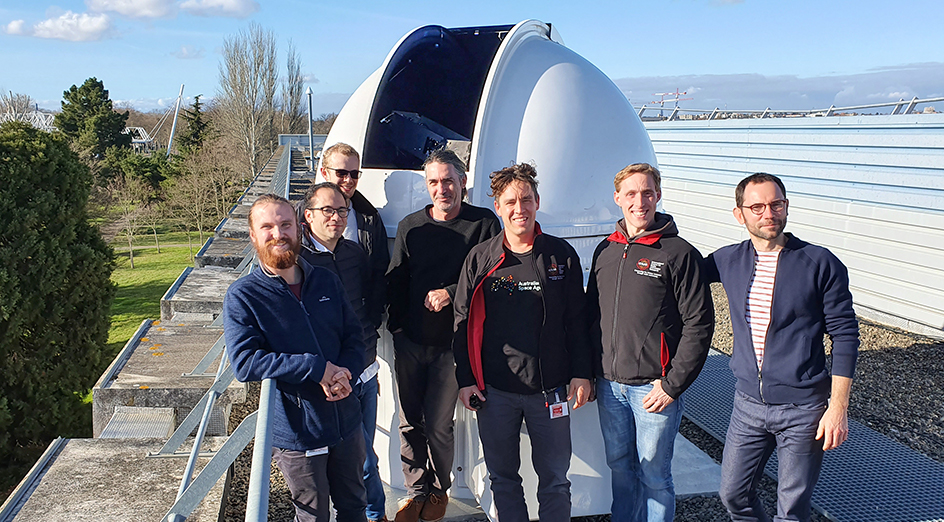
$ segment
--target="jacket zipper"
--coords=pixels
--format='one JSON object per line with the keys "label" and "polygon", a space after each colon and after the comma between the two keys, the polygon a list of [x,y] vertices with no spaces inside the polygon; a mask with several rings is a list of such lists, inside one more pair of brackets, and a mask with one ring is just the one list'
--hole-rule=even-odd
{"label": "jacket zipper", "polygon": [[[332,405],[334,413],[337,436],[340,438],[341,436],[340,416],[338,410],[338,406],[336,402],[333,402]],[[297,300],[302,310],[306,315],[306,317],[310,317],[310,315],[302,300]],[[310,333],[313,339],[317,341],[317,337],[311,325],[310,321],[306,321]],[[323,353],[321,355],[327,360]],[[295,297],[293,293],[291,297]],[[299,405],[300,407],[300,400]]]}
{"label": "jacket zipper", "polygon": [[547,280],[544,276],[544,272],[539,270],[535,260],[534,249],[534,245],[532,245],[531,261],[532,266],[542,283],[541,295],[542,301],[542,323],[538,341],[538,358],[539,374],[541,385],[546,401],[546,407],[548,407],[548,396],[546,392],[546,386],[543,374],[543,364],[541,356],[541,349],[543,332],[546,321],[546,304],[545,293],[547,290]]}
{"label": "jacket zipper", "polygon": [[617,373],[618,363],[617,358],[619,354],[620,350],[618,350],[616,345],[617,341],[617,337],[620,295],[624,261],[627,259],[630,244],[626,243],[623,249],[623,252],[618,265],[616,287],[614,297],[614,309],[612,321],[611,345],[614,355],[611,371],[615,376]]}
{"label": "jacket zipper", "polygon": [[[767,359],[767,348],[769,333],[771,330],[771,323],[773,319],[773,313],[774,294],[777,290],[776,283],[776,272],[775,270],[774,283],[771,293],[770,321],[765,332],[764,343],[764,351],[763,360]],[[762,402],[767,404],[763,393],[763,375],[762,373],[763,363],[758,364],[756,354],[754,353],[753,338],[751,335],[752,342],[751,343],[752,354],[757,370],[759,393]],[[747,295],[745,299],[745,306],[747,306],[750,293],[750,285],[747,290]],[[752,278],[756,277],[757,261],[755,261],[754,272]],[[779,253],[778,255],[777,271],[779,269]],[[750,334],[750,325],[747,326]],[[755,250],[755,257],[757,255]]]}

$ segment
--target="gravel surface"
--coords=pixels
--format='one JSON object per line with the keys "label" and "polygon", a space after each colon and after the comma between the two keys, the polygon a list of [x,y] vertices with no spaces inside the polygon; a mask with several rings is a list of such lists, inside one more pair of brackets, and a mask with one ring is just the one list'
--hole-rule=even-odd
{"label": "gravel surface", "polygon": [[[944,347],[944,341],[919,336],[860,321],[861,346],[850,406],[851,418],[939,462],[944,463]],[[677,499],[676,521],[707,522],[730,520],[718,496]],[[234,522],[243,521],[252,449],[250,445],[234,464],[235,471],[224,520]],[[726,297],[720,285],[715,283],[712,288],[716,311],[716,329],[712,345],[716,349],[730,355],[732,336]],[[269,521],[292,521],[293,512],[287,487],[277,467],[273,463],[270,493]],[[679,432],[719,463],[724,445],[684,418]],[[248,414],[258,407],[259,383],[251,383],[248,402],[233,407],[230,426],[232,430]],[[776,512],[776,481],[764,476],[759,493],[770,515]],[[573,519],[582,522],[608,522],[609,515]],[[826,522],[826,518],[814,513],[813,522]]]}

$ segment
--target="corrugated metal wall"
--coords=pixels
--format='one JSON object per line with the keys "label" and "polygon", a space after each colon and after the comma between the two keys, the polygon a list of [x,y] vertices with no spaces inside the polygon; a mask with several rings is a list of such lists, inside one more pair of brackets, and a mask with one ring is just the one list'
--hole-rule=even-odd
{"label": "corrugated metal wall", "polygon": [[848,266],[857,313],[864,317],[912,331],[944,337],[944,115],[915,115],[698,121],[651,122],[645,123],[663,174],[663,206],[677,221],[682,235],[706,254],[721,246],[746,239],[747,233],[732,216],[735,185],[745,176],[758,171],[779,175],[786,185],[790,205],[787,229],[804,240],[827,247]]}

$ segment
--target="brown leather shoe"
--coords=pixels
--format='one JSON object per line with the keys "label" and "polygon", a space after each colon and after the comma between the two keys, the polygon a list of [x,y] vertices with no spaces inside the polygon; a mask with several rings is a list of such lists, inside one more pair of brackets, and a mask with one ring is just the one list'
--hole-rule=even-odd
{"label": "brown leather shoe", "polygon": [[418,522],[425,503],[422,499],[413,498],[409,498],[401,502],[401,506],[395,516],[394,522]]}
{"label": "brown leather shoe", "polygon": [[434,493],[430,493],[420,513],[420,519],[425,522],[438,522],[444,518],[448,501],[448,496],[444,493],[440,495]]}

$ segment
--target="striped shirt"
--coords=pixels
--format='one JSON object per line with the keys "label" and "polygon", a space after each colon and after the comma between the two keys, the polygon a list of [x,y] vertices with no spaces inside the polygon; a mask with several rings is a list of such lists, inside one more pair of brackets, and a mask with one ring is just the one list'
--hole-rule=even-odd
{"label": "striped shirt", "polygon": [[758,369],[762,368],[767,331],[770,323],[770,313],[777,266],[780,251],[772,252],[755,252],[754,262],[755,266],[749,287],[745,317],[751,332],[755,355],[757,361]]}

